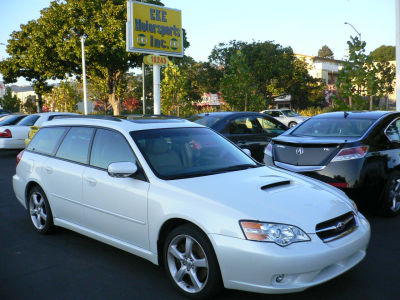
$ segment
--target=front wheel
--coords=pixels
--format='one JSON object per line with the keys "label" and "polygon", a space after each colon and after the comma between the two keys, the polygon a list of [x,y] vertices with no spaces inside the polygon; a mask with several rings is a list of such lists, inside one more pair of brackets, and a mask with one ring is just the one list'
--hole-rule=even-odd
{"label": "front wheel", "polygon": [[51,232],[54,230],[54,226],[52,213],[46,196],[43,190],[38,186],[36,186],[30,190],[29,194],[28,209],[28,213],[31,221],[36,231],[42,234],[46,234]]}
{"label": "front wheel", "polygon": [[297,123],[295,122],[290,122],[288,125],[289,128],[291,128],[297,125]]}
{"label": "front wheel", "polygon": [[383,191],[381,201],[382,199],[381,206],[381,213],[386,216],[397,216],[400,212],[400,171],[393,171],[390,175],[386,184]]}
{"label": "front wheel", "polygon": [[194,299],[201,299],[208,298],[217,293],[221,287],[221,276],[217,260],[211,244],[206,235],[199,229],[189,224],[185,224],[176,228],[169,233],[165,242],[163,251],[164,261],[164,265],[169,278],[181,294]]}

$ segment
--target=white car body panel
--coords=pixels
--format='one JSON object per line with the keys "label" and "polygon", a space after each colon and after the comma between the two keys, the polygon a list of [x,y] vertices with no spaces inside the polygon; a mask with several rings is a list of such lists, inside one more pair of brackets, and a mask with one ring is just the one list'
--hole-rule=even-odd
{"label": "white car body panel", "polygon": [[[225,287],[263,293],[282,293],[300,291],[339,275],[357,264],[365,255],[370,236],[370,229],[367,220],[357,212],[345,194],[337,189],[307,177],[271,167],[264,167],[177,180],[162,180],[155,175],[129,135],[129,131],[159,128],[204,127],[190,122],[174,123],[155,123],[137,124],[126,121],[117,122],[101,120],[61,119],[48,122],[42,126],[59,125],[74,125],[108,127],[117,130],[126,137],[149,181],[143,181],[130,178],[112,178],[103,170],[26,151],[17,167],[17,173],[13,178],[13,186],[17,199],[25,208],[25,190],[29,182],[37,182],[46,193],[53,212],[55,225],[73,230],[142,257],[158,265],[158,252],[157,243],[163,224],[172,219],[183,219],[197,226],[207,234],[217,255]],[[239,223],[242,219],[296,225],[307,233],[311,241],[294,243],[284,248],[273,243],[246,240]],[[326,244],[316,234],[315,225],[351,211],[354,213],[358,227],[348,235]],[[260,187],[282,180],[289,180],[290,184],[264,189]],[[278,274],[285,274],[285,279],[279,283],[274,280]]]}

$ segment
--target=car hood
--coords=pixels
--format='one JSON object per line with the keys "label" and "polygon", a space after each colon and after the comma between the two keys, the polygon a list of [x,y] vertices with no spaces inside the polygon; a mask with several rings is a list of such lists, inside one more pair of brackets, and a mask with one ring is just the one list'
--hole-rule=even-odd
{"label": "car hood", "polygon": [[343,192],[316,180],[301,175],[288,172],[272,167],[260,167],[245,170],[200,177],[168,181],[168,182],[192,199],[196,199],[196,206],[199,205],[200,198],[214,210],[219,210],[221,214],[228,214],[239,219],[254,220],[295,225],[310,233],[315,233],[316,224],[333,218],[352,210],[352,206]]}

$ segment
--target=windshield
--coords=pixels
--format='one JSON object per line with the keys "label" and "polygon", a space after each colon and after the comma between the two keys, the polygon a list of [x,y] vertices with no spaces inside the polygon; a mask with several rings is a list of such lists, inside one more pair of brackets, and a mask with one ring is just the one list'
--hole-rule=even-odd
{"label": "windshield", "polygon": [[301,116],[301,115],[291,110],[283,110],[281,111],[285,116],[290,117],[296,117]]}
{"label": "windshield", "polygon": [[368,119],[348,119],[342,118],[338,119],[330,118],[325,119],[319,118],[314,118],[302,123],[291,133],[291,135],[300,136],[325,137],[359,137],[363,135],[367,130],[374,122],[376,120]]}
{"label": "windshield", "polygon": [[207,128],[170,128],[166,129],[159,129],[136,131],[130,133],[135,142],[148,163],[157,176],[164,179],[177,179],[208,175],[257,167],[260,166],[258,164],[230,142],[218,134]]}

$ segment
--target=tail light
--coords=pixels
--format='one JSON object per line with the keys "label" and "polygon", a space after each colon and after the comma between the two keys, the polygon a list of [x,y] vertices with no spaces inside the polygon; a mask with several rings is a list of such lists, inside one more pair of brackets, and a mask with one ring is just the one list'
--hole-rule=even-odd
{"label": "tail light", "polygon": [[332,160],[332,162],[338,161],[342,161],[356,159],[363,158],[366,154],[368,150],[368,146],[357,146],[359,147],[345,148],[343,149],[339,151],[339,152]]}
{"label": "tail light", "polygon": [[10,130],[8,129],[6,129],[2,132],[0,132],[0,138],[12,138],[12,134]]}
{"label": "tail light", "polygon": [[264,153],[269,156],[272,157],[272,143],[269,143],[264,150]]}
{"label": "tail light", "polygon": [[23,150],[20,152],[19,153],[16,158],[16,165],[17,167],[19,163],[22,158],[23,154],[25,150]]}

